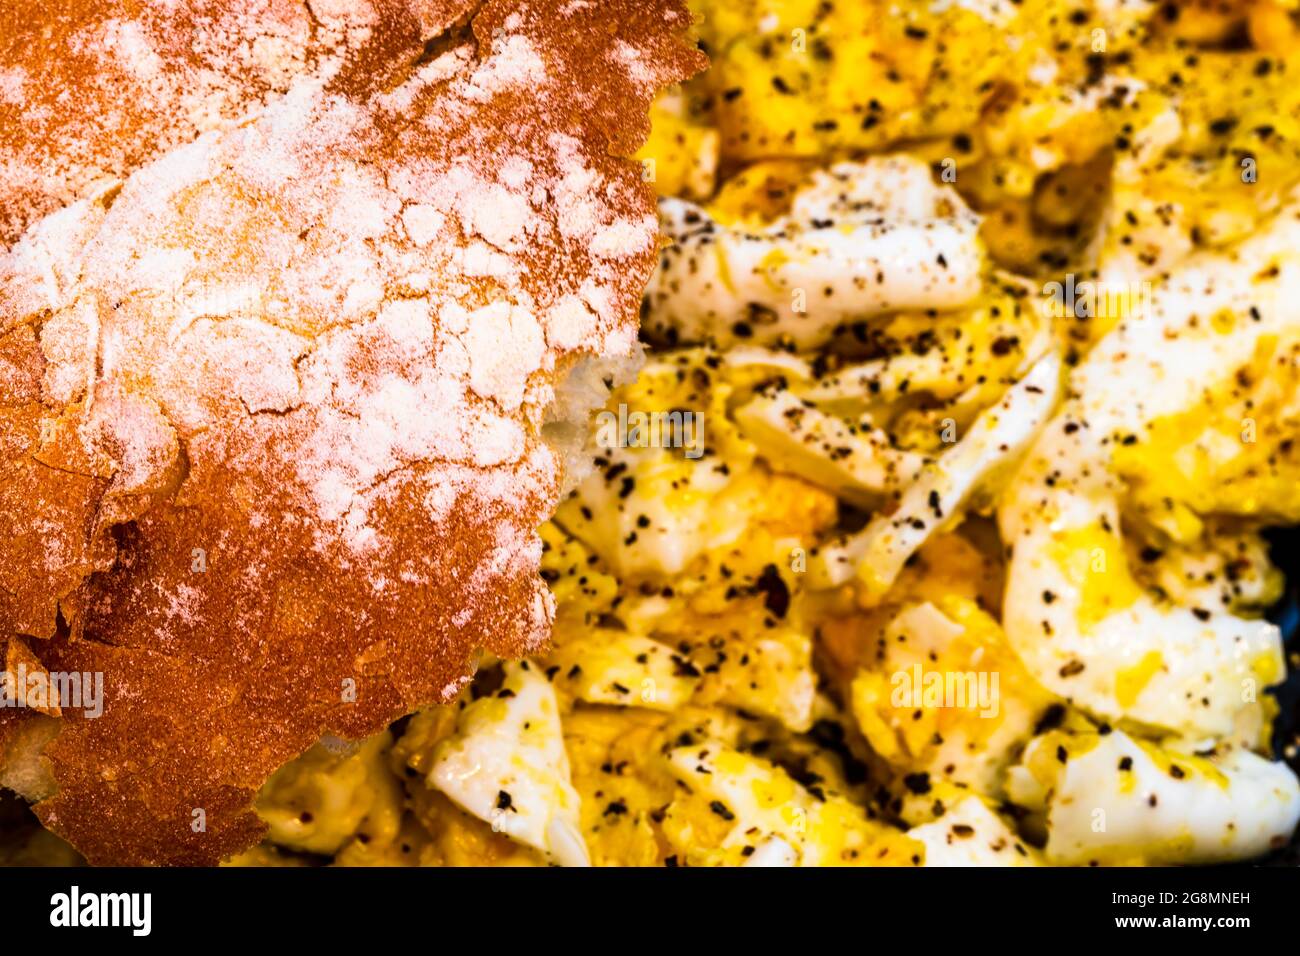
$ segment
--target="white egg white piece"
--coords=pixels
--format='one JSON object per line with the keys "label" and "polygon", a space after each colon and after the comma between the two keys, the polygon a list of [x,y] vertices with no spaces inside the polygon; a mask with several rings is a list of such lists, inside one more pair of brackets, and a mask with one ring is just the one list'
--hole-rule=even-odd
{"label": "white egg white piece", "polygon": [[1024,843],[1013,830],[978,797],[972,795],[947,808],[940,819],[911,828],[906,834],[925,845],[924,865],[931,867],[1021,867],[1042,865],[1039,851]]}
{"label": "white egg white piece", "polygon": [[889,514],[878,514],[858,533],[822,548],[809,569],[817,586],[837,586],[858,575],[871,595],[884,596],[909,558],[940,528],[950,525],[972,497],[1000,467],[1015,460],[1029,446],[1051,414],[1059,393],[1060,361],[1056,353],[1048,353],[996,404],[981,412],[957,444],[924,469],[916,480],[904,491],[896,509]]}
{"label": "white egg white piece", "polygon": [[737,344],[718,355],[718,359],[722,366],[731,369],[752,371],[760,369],[785,376],[795,381],[811,381],[814,377],[811,366],[805,359],[786,351],[776,350],[756,345],[743,345]]}
{"label": "white egg white piece", "polygon": [[1009,772],[1008,792],[1016,804],[1045,811],[1048,839],[1044,854],[1051,864],[1124,863],[1167,864],[1215,863],[1256,857],[1286,843],[1300,818],[1300,784],[1286,764],[1271,762],[1240,748],[1207,759],[1141,742],[1116,729],[1107,734],[1050,732],[1029,743],[1019,765]]}
{"label": "white egg white piece", "polygon": [[[1300,329],[1300,196],[1299,192],[1267,228],[1228,250],[1205,252],[1189,258],[1166,280],[1136,294],[1135,313],[1101,339],[1073,374],[1070,389],[1080,397],[1092,431],[1104,435],[1127,429],[1135,433],[1150,420],[1196,406],[1206,386],[1249,361],[1262,337]],[[1221,331],[1211,319],[1220,313],[1234,317],[1229,330]]]}
{"label": "white egg white piece", "polygon": [[807,732],[812,725],[817,679],[813,666],[812,640],[803,628],[778,625],[770,628],[761,627],[737,640],[733,651],[719,653],[726,658],[709,666],[702,682],[704,697],[744,711],[771,719],[796,732]]}
{"label": "white egg white piece", "polygon": [[579,825],[580,796],[572,784],[554,689],[535,665],[525,661],[503,665],[506,676],[498,692],[469,704],[459,716],[455,733],[438,744],[426,782],[470,813],[491,824],[495,830],[537,850],[558,865],[589,866],[589,856]]}
{"label": "white egg white piece", "polygon": [[[614,480],[609,479],[610,467],[587,478],[577,490],[587,511],[581,519],[564,513],[565,526],[609,563],[614,572],[626,576],[678,574],[707,549],[725,547],[742,534],[748,522],[747,500],[731,491],[743,466],[722,470],[710,462],[682,464],[680,456],[663,449],[619,449],[609,454],[613,468],[623,467]],[[623,492],[620,482],[630,478],[632,491]],[[669,488],[662,494],[654,493],[658,488]]]}
{"label": "white egg white piece", "polygon": [[765,840],[745,862],[743,866],[777,868],[798,866],[799,856],[796,850],[788,843],[779,837],[773,836]]}
{"label": "white egg white piece", "polygon": [[[906,309],[953,309],[972,301],[980,291],[985,259],[978,235],[979,221],[952,187],[935,183],[925,162],[904,155],[841,163],[815,173],[795,195],[789,213],[758,230],[722,225],[696,204],[676,199],[661,199],[660,216],[664,233],[672,240],[646,293],[650,307],[645,325],[650,333],[684,342],[714,341],[722,347],[739,340],[768,345],[787,338],[801,348],[814,348],[829,339],[837,327],[875,315]],[[743,322],[749,335],[735,331],[737,322]]]}
{"label": "white egg white piece", "polygon": [[1173,733],[1227,737],[1248,742],[1256,740],[1267,719],[1264,690],[1284,673],[1280,634],[1272,623],[1199,608],[1169,606],[1146,594],[1098,618],[1094,609],[1103,584],[1089,588],[1086,575],[1116,574],[1113,564],[1125,560],[1117,546],[1084,546],[1074,559],[1060,541],[1104,539],[1060,537],[1080,528],[1118,528],[1118,516],[1101,511],[1093,522],[1075,526],[1042,523],[1017,534],[1005,597],[1003,621],[1008,637],[1032,674],[1048,689],[1097,716],[1113,720],[1128,718]]}
{"label": "white egg white piece", "polygon": [[888,435],[864,419],[854,426],[832,414],[817,409],[794,392],[785,389],[761,391],[734,412],[736,423],[775,468],[804,478],[861,507],[875,507],[893,490],[916,478],[929,459],[918,453],[893,448]]}

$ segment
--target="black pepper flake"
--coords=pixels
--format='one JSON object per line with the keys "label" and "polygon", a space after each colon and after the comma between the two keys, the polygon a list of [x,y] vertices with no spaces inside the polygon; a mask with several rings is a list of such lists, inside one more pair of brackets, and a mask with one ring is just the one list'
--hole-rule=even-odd
{"label": "black pepper flake", "polygon": [[1015,336],[1002,336],[994,340],[990,347],[991,352],[996,356],[1001,357],[1008,354],[1019,345],[1019,338]]}
{"label": "black pepper flake", "polygon": [[710,809],[721,818],[727,821],[731,821],[735,819],[735,814],[721,801],[715,800],[710,803]]}
{"label": "black pepper flake", "polygon": [[756,590],[764,594],[764,607],[778,618],[783,619],[787,614],[790,603],[790,591],[780,574],[775,564],[767,564],[755,583]]}
{"label": "black pepper flake", "polygon": [[1103,54],[1094,52],[1089,54],[1085,59],[1087,70],[1087,84],[1094,85],[1100,82],[1105,77],[1106,71],[1106,60]]}
{"label": "black pepper flake", "polygon": [[701,673],[695,665],[683,657],[678,655],[672,655],[671,659],[674,666],[674,676],[697,678],[701,676]]}
{"label": "black pepper flake", "polygon": [[925,772],[907,774],[903,779],[903,783],[910,792],[917,795],[923,795],[929,792],[931,788],[929,774]]}

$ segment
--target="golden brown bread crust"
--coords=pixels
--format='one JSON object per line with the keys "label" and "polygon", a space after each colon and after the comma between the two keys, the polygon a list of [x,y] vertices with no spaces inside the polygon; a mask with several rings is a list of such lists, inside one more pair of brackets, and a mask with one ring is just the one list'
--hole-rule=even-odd
{"label": "golden brown bread crust", "polygon": [[93,518],[94,503],[103,492],[104,481],[89,474],[61,471],[37,460],[31,453],[39,441],[44,408],[40,398],[44,361],[33,327],[22,324],[0,334],[0,526],[9,530],[0,549],[0,634],[19,633],[51,638],[55,633],[60,599],[72,594],[97,563],[105,563],[111,556],[103,550],[96,560],[94,540],[86,531]]}
{"label": "golden brown bread crust", "polygon": [[171,148],[245,114],[268,95],[284,91],[295,78],[306,75],[333,75],[344,69],[366,74],[378,55],[404,43],[418,55],[422,41],[441,32],[473,8],[472,0],[185,0],[11,0],[0,6],[0,248],[13,242],[30,223],[82,196],[98,179],[122,177]]}
{"label": "golden brown bread crust", "polygon": [[430,32],[460,16],[445,4],[405,2],[329,75],[304,73],[252,120],[171,150],[115,190],[77,203],[37,224],[0,261],[1,513],[19,533],[0,543],[0,635],[20,634],[52,672],[103,672],[106,707],[97,720],[65,707],[61,734],[45,749],[59,792],[36,807],[43,821],[97,863],[211,863],[257,840],[263,829],[249,805],[267,775],[326,733],[357,738],[422,705],[451,697],[471,671],[477,648],[519,657],[546,641],[552,605],[538,574],[537,528],[555,504],[559,464],[539,433],[555,379],[580,355],[620,353],[633,347],[639,296],[657,257],[654,197],[627,156],[645,138],[653,92],[703,66],[684,36],[689,20],[678,0],[492,0],[470,12],[472,28],[426,45]]}

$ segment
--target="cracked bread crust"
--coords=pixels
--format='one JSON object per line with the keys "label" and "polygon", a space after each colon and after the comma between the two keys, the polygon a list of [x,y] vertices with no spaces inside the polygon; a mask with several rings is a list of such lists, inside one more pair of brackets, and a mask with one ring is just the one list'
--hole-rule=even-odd
{"label": "cracked bread crust", "polygon": [[186,0],[11,0],[0,7],[0,247],[13,243],[31,223],[92,191],[98,182],[123,178],[147,162],[203,132],[230,124],[302,76],[371,75],[380,57],[404,45],[417,56],[424,41],[446,30],[473,9],[472,0]]}
{"label": "cracked bread crust", "polygon": [[[250,806],[265,777],[326,733],[358,738],[427,703],[450,700],[472,672],[478,649],[513,658],[541,648],[548,636],[552,600],[538,575],[538,527],[555,506],[561,467],[540,432],[558,378],[581,356],[626,354],[634,347],[640,294],[657,258],[655,199],[629,156],[646,136],[652,95],[704,65],[685,35],[690,18],[677,0],[489,0],[463,17],[446,4],[401,5],[403,29],[377,30],[331,75],[305,74],[248,119],[170,150],[129,177],[38,222],[0,261],[1,511],[18,533],[0,545],[0,621],[53,671],[104,673],[105,713],[93,720],[65,707],[60,734],[43,752],[58,792],[35,807],[42,820],[96,863],[211,863],[256,841],[264,830]],[[430,43],[428,25],[469,24]],[[24,716],[0,711],[0,737]]]}

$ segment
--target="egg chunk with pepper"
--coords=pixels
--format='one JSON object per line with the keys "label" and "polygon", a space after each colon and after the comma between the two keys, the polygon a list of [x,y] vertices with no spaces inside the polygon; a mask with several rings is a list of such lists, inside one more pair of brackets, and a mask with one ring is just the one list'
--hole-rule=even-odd
{"label": "egg chunk with pepper", "polygon": [[826,342],[837,329],[863,318],[902,309],[951,309],[968,303],[980,292],[984,258],[978,235],[979,222],[952,188],[935,183],[926,165],[906,156],[893,156],[811,170],[790,188],[789,208],[763,222],[758,216],[732,223],[717,221],[715,212],[678,199],[661,200],[661,223],[672,244],[662,252],[660,266],[646,291],[646,329],[649,335],[671,342],[694,343],[710,341],[724,347],[741,340],[770,345],[784,339],[806,349]]}
{"label": "egg chunk with pepper", "polygon": [[1187,748],[1172,749],[1132,737],[1120,731],[1073,733],[1063,730],[1050,732],[1032,741],[1008,781],[1012,797],[1020,804],[1041,809],[1046,815],[1048,860],[1058,865],[1208,863],[1258,856],[1286,843],[1300,818],[1300,784],[1285,766],[1270,762],[1243,748],[1200,755]]}
{"label": "egg chunk with pepper", "polygon": [[877,647],[866,649],[873,659],[851,680],[851,708],[858,725],[875,753],[885,760],[909,790],[929,792],[931,782],[958,783],[993,799],[1001,798],[1001,776],[1017,747],[1029,740],[1036,726],[1057,703],[1024,669],[994,618],[969,601],[953,596],[938,601],[911,604],[894,616],[881,635]]}
{"label": "egg chunk with pepper", "polygon": [[546,854],[548,858],[563,865],[588,865],[589,859],[579,826],[579,797],[570,780],[568,759],[561,730],[559,708],[553,687],[535,667],[524,661],[505,665],[505,678],[499,690],[467,705],[458,718],[456,732],[438,744],[427,776],[428,784],[477,817],[491,824],[492,828]]}
{"label": "egg chunk with pepper", "polygon": [[1018,867],[1042,865],[1040,852],[1024,841],[977,796],[969,795],[948,807],[940,818],[911,828],[907,833],[907,837],[924,845],[924,865],[935,867]]}
{"label": "egg chunk with pepper", "polygon": [[617,391],[597,418],[591,444],[597,468],[559,508],[556,521],[600,556],[616,574],[627,577],[676,574],[705,550],[733,540],[744,530],[752,490],[738,481],[752,465],[753,450],[730,422],[726,405],[734,388],[720,357],[702,350],[675,352],[647,365],[636,382]]}
{"label": "egg chunk with pepper", "polygon": [[814,796],[776,765],[713,742],[676,748],[667,756],[673,773],[690,791],[669,808],[666,826],[676,831],[676,840],[692,860],[708,864],[736,864],[749,860],[769,865],[911,865],[917,849],[901,834],[868,820],[861,808],[833,793]]}

